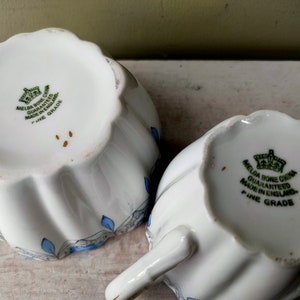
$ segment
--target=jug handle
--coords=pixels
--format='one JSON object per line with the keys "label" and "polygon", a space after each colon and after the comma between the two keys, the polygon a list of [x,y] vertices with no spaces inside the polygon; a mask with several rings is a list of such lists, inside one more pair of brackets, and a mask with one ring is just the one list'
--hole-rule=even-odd
{"label": "jug handle", "polygon": [[105,293],[106,300],[123,300],[132,299],[136,296],[141,293],[144,288],[154,282],[159,277],[175,267],[180,263],[190,257],[196,251],[197,247],[196,241],[191,230],[187,227],[182,225],[177,227],[165,235],[157,245],[135,263],[113,280],[107,287]]}

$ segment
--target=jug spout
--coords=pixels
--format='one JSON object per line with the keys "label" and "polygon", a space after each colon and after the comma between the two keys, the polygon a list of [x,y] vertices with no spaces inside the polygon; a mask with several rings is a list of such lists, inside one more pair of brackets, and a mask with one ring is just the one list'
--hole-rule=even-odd
{"label": "jug spout", "polygon": [[197,248],[197,245],[192,232],[188,227],[181,225],[171,231],[149,252],[141,258],[134,264],[122,273],[109,284],[105,293],[106,300],[124,300],[131,299],[140,294],[145,287],[150,285],[158,278],[175,267],[180,263],[194,254]]}

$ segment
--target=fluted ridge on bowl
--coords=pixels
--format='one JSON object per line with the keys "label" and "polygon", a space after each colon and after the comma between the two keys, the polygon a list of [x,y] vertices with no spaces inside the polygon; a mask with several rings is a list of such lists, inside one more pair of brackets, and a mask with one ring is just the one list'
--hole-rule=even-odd
{"label": "fluted ridge on bowl", "polygon": [[[149,178],[156,162],[159,157],[158,141],[160,128],[158,117],[151,100],[144,89],[132,75],[115,61],[106,57],[115,78],[116,99],[122,105],[119,114],[112,124],[108,124],[108,139],[91,152],[82,161],[74,163],[71,161],[57,170],[23,176],[6,182],[4,178],[0,184],[0,225],[1,239],[5,240],[20,253],[34,258],[46,260],[61,258],[73,252],[93,249],[101,246],[107,238],[126,232],[136,227],[143,221],[148,210],[149,186]],[[85,42],[90,46],[95,47],[92,43]]]}

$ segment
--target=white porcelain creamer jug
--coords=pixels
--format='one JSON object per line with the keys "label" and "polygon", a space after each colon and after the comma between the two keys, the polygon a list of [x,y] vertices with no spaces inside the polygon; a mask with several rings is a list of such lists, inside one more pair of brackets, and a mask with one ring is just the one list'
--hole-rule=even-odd
{"label": "white porcelain creamer jug", "polygon": [[300,293],[299,285],[300,255],[300,158],[300,122],[282,113],[271,111],[259,111],[247,116],[236,116],[221,123],[180,153],[169,165],[159,185],[157,200],[148,223],[147,234],[150,244],[150,252],[110,283],[106,291],[106,300],[128,299],[140,293],[144,287],[157,280],[164,280],[180,300],[214,300],[270,300],[295,299]]}
{"label": "white porcelain creamer jug", "polygon": [[0,227],[1,237],[22,254],[40,259],[53,259],[60,258],[72,252],[93,249],[102,245],[107,238],[131,230],[141,223],[147,211],[149,186],[149,177],[159,155],[157,143],[160,127],[156,111],[147,93],[134,77],[124,68],[115,61],[105,56],[95,44],[81,40],[71,33],[60,29],[46,29],[35,32],[17,35],[0,44],[0,141]]}

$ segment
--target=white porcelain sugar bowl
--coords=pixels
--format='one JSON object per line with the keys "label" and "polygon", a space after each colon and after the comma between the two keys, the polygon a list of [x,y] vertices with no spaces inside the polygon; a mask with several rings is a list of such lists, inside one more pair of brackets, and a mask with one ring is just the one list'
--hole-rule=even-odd
{"label": "white porcelain sugar bowl", "polygon": [[106,300],[127,299],[140,293],[144,287],[157,280],[164,280],[180,300],[214,300],[271,300],[294,299],[300,294],[299,281],[300,259],[300,158],[300,122],[284,114],[273,111],[259,111],[247,116],[237,116],[225,121],[214,128],[179,154],[168,167],[160,183],[156,203],[148,223],[147,232],[151,250],[132,266],[110,283],[106,291]]}
{"label": "white porcelain sugar bowl", "polygon": [[157,143],[160,128],[158,117],[152,102],[143,88],[129,72],[115,61],[105,56],[99,48],[94,44],[81,40],[71,33],[60,29],[46,29],[31,33],[17,35],[0,44],[0,140],[0,227],[1,237],[22,254],[41,259],[53,259],[60,258],[72,252],[93,249],[102,245],[107,238],[131,230],[141,223],[147,211],[149,186],[149,177],[159,155]]}

